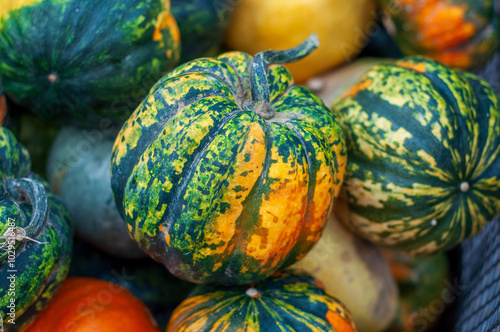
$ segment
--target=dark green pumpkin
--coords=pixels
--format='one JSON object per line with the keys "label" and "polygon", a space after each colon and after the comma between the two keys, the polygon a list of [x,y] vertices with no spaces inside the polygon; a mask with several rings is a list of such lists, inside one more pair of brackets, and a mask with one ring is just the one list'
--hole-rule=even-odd
{"label": "dark green pumpkin", "polygon": [[248,286],[224,287],[209,285],[202,285],[195,288],[188,298],[176,308],[168,325],[167,332],[205,332],[228,331],[255,332],[278,332],[282,331],[297,332],[322,332],[326,331],[351,332],[357,331],[349,313],[342,303],[321,288],[313,278],[301,271],[283,271],[260,283]]}
{"label": "dark green pumpkin", "polygon": [[168,8],[169,0],[128,0],[124,1],[102,0],[28,0],[24,1],[3,1],[0,7],[0,70],[5,90],[15,101],[47,119],[61,123],[97,127],[109,126],[110,121],[122,123],[146,95],[152,84],[174,66],[179,58],[179,30]]}
{"label": "dark green pumpkin", "polygon": [[208,0],[171,0],[171,12],[178,24],[181,36],[181,63],[203,56],[211,56],[217,53],[217,49],[222,41],[223,36],[235,4],[229,2]]}
{"label": "dark green pumpkin", "polygon": [[447,306],[456,300],[457,291],[461,291],[449,282],[449,264],[446,255],[442,253],[424,257],[417,257],[395,252],[387,252],[392,272],[397,282],[400,296],[398,314],[393,322],[387,332],[407,332],[428,331],[439,322],[439,318]]}
{"label": "dark green pumpkin", "polygon": [[[2,182],[0,200],[0,233],[3,237],[0,241],[0,307],[0,314],[7,329],[17,330],[25,326],[47,305],[65,278],[69,268],[72,245],[72,224],[68,213],[61,200],[50,192],[48,185],[45,181],[30,171],[30,158],[26,149],[18,143],[13,134],[6,128],[0,126],[0,174]],[[21,237],[14,239],[12,234],[22,234],[32,239]],[[13,298],[14,302],[12,312],[9,306]],[[13,317],[15,325],[8,321]],[[8,280],[12,275],[16,276]]]}
{"label": "dark green pumpkin", "polygon": [[285,62],[304,56],[315,46],[310,40],[297,48],[281,52],[262,52],[254,58],[240,52],[226,53],[215,58],[205,58],[189,62],[175,69],[156,84],[149,95],[122,128],[115,142],[112,163],[112,187],[118,208],[128,225],[129,231],[140,247],[156,260],[165,264],[174,275],[192,282],[216,282],[224,284],[244,284],[264,279],[280,268],[293,263],[307,253],[320,237],[324,223],[342,181],[346,161],[344,141],[340,128],[320,99],[304,87],[294,86],[290,73],[282,66],[268,66],[270,62]]}
{"label": "dark green pumpkin", "polygon": [[58,134],[52,145],[47,165],[47,177],[54,191],[65,202],[74,222],[76,235],[104,251],[117,256],[127,258],[135,258],[147,256],[129,235],[125,224],[117,209],[112,195],[110,169],[111,158],[113,143],[117,133],[106,136],[104,132],[83,130],[71,127],[64,127]]}
{"label": "dark green pumpkin", "polygon": [[395,41],[404,53],[408,55],[425,55],[452,67],[467,69],[476,69],[482,67],[492,55],[498,45],[500,33],[499,19],[495,16],[493,0],[422,0],[418,1],[408,0],[381,0],[381,4],[385,14],[385,25],[394,37]]}
{"label": "dark green pumpkin", "polygon": [[351,210],[349,226],[360,235],[380,245],[415,254],[428,254],[452,248],[464,239],[475,234],[500,211],[500,101],[491,86],[472,74],[456,71],[432,60],[417,57],[403,59],[392,64],[382,64],[374,67],[345,95],[331,107],[341,124],[346,136],[349,159],[344,187]]}

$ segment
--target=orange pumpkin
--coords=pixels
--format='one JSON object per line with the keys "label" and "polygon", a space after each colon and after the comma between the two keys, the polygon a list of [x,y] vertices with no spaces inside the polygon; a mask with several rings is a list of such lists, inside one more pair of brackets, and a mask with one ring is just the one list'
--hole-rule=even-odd
{"label": "orange pumpkin", "polygon": [[146,306],[130,292],[121,286],[110,282],[92,278],[74,277],[67,279],[48,306],[24,332],[87,332],[91,331],[108,332],[134,332],[139,331],[143,332],[160,331],[159,327]]}

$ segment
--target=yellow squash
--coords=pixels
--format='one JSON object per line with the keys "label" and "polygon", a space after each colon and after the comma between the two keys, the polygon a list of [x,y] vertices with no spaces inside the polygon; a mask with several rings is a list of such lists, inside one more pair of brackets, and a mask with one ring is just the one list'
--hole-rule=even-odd
{"label": "yellow squash", "polygon": [[295,63],[286,65],[291,71],[296,81],[301,82],[328,69],[349,61],[361,50],[375,23],[373,21],[376,16],[374,0],[255,0],[239,0],[227,32],[226,39],[227,47],[253,54],[266,49],[286,49],[296,45],[307,38],[311,33],[316,32],[320,40],[320,46],[315,52],[306,58]]}

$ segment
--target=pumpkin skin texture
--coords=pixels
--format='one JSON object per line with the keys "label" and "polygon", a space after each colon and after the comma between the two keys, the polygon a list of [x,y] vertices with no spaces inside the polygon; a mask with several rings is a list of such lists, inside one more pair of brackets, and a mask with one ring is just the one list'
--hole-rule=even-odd
{"label": "pumpkin skin texture", "polygon": [[398,289],[394,278],[391,273],[390,267],[381,250],[371,243],[350,232],[341,222],[349,215],[347,201],[340,199],[335,202],[333,210],[329,217],[323,234],[319,241],[305,257],[292,266],[308,273],[321,283],[325,290],[334,295],[349,309],[357,328],[360,332],[375,332],[384,331],[394,319],[398,306]]}
{"label": "pumpkin skin texture", "polygon": [[342,303],[321,288],[315,280],[307,274],[299,271],[283,271],[258,284],[249,286],[225,287],[210,285],[201,285],[194,289],[190,296],[176,308],[167,328],[167,332],[203,332],[228,331],[257,332],[261,331],[270,332],[286,331],[295,332],[310,332],[331,331],[346,332],[357,331],[349,313]]}
{"label": "pumpkin skin texture", "polygon": [[[267,71],[260,60],[269,56],[288,58],[280,52],[269,51],[253,58],[242,52],[225,53],[215,58],[205,58],[189,62],[175,69],[156,84],[149,95],[122,128],[115,142],[112,160],[112,187],[116,203],[126,222],[131,235],[151,257],[164,264],[177,277],[196,283],[213,282],[231,285],[255,282],[270,276],[281,267],[290,265],[303,256],[320,237],[324,222],[341,185],[346,161],[344,140],[340,128],[319,98],[306,88],[293,85],[291,74],[282,66],[270,66]],[[290,51],[304,54],[304,44]]]}
{"label": "pumpkin skin texture", "polygon": [[107,138],[103,133],[92,132],[71,127],[66,127],[61,130],[52,145],[47,165],[47,177],[52,187],[65,203],[75,224],[76,235],[104,251],[113,255],[126,258],[134,258],[145,257],[146,255],[129,235],[125,224],[117,209],[112,195],[110,169],[113,142],[116,135]]}
{"label": "pumpkin skin texture", "polygon": [[497,46],[500,32],[498,19],[495,15],[494,10],[493,0],[425,0],[421,1],[405,0],[380,0],[386,14],[385,25],[394,37],[395,41],[404,53],[408,55],[422,55],[432,58],[449,66],[469,70],[482,67],[492,55]]}
{"label": "pumpkin skin texture", "polygon": [[252,55],[265,49],[286,49],[298,44],[310,34],[314,32],[318,34],[321,44],[316,52],[310,56],[297,62],[286,65],[297,82],[301,83],[312,77],[351,60],[362,50],[374,26],[377,17],[376,6],[376,0],[314,0],[310,1],[298,0],[242,0],[238,1],[226,32],[225,43],[230,49],[246,52]]}
{"label": "pumpkin skin texture", "polygon": [[[398,284],[400,294],[398,314],[393,322],[387,332],[407,332],[428,331],[439,322],[438,316],[444,311],[444,306],[456,300],[456,290],[450,289],[450,285],[448,280],[449,274],[449,264],[446,255],[442,253],[425,257],[417,257],[399,253],[386,251],[386,255],[389,260],[392,272]],[[435,319],[429,320],[429,314]]]}
{"label": "pumpkin skin texture", "polygon": [[168,0],[130,0],[118,2],[110,0],[45,0],[7,1],[0,3],[0,69],[5,91],[17,102],[50,121],[89,127],[100,127],[111,121],[122,124],[141,101],[155,81],[176,65],[180,52],[179,47],[180,39],[177,25],[170,13]]}
{"label": "pumpkin skin texture", "polygon": [[[2,184],[0,206],[0,242],[0,277],[2,281],[0,285],[0,312],[5,329],[10,331],[18,330],[25,326],[47,305],[59,288],[68,273],[72,248],[72,223],[68,212],[60,199],[50,192],[47,182],[30,171],[30,158],[26,149],[18,143],[13,134],[6,128],[0,126],[0,173]],[[24,234],[32,239],[22,238],[12,239],[12,230],[17,234]],[[12,310],[7,306],[11,304],[11,299],[15,299],[15,306]],[[13,273],[15,278],[9,279]],[[13,317],[15,325],[10,321]]]}
{"label": "pumpkin skin texture", "polygon": [[160,331],[150,312],[141,301],[120,285],[93,278],[81,278],[71,277],[66,280],[50,304],[24,332],[64,332],[68,331],[77,332],[95,331],[104,332],[112,332],[116,331],[129,332],[135,331],[154,332]]}
{"label": "pumpkin skin texture", "polygon": [[203,56],[210,56],[215,54],[222,40],[226,28],[229,22],[230,16],[233,10],[233,6],[225,3],[221,3],[211,0],[171,0],[171,10],[180,30],[181,40],[181,55],[180,64]]}
{"label": "pumpkin skin texture", "polygon": [[450,249],[466,238],[475,234],[500,211],[500,132],[497,127],[500,120],[499,100],[489,84],[472,74],[456,71],[432,60],[417,57],[403,59],[392,64],[375,66],[345,95],[331,107],[338,117],[346,136],[349,158],[344,188],[349,202],[351,213],[348,224],[354,231],[376,244],[413,254],[429,254]]}

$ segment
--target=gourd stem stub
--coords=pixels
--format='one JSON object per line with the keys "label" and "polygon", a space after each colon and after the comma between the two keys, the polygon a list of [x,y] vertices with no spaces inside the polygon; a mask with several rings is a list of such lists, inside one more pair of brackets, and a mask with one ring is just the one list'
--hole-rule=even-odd
{"label": "gourd stem stub", "polygon": [[26,239],[35,239],[40,233],[47,222],[48,212],[48,198],[44,186],[40,183],[32,179],[27,178],[15,179],[11,179],[7,180],[7,189],[12,196],[20,203],[26,203],[27,200],[32,206],[32,217],[28,225],[24,229]]}
{"label": "gourd stem stub", "polygon": [[271,118],[273,116],[273,112],[270,107],[270,90],[267,75],[267,69],[269,65],[276,64],[283,64],[297,61],[308,55],[319,46],[319,40],[316,34],[314,33],[301,44],[293,48],[285,50],[277,51],[270,50],[261,52],[255,55],[250,64],[250,77],[252,101],[254,105],[254,111],[267,119]]}

